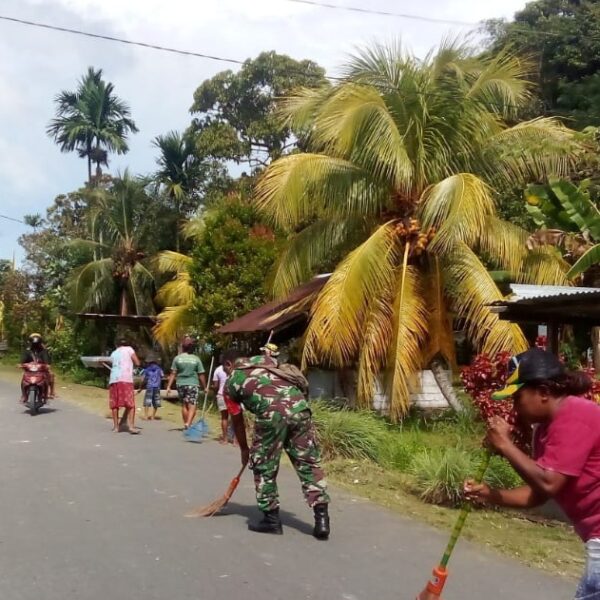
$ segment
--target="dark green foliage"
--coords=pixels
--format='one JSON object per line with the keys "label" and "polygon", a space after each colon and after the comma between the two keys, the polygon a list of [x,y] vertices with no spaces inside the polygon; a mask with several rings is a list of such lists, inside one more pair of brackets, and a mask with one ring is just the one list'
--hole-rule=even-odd
{"label": "dark green foliage", "polygon": [[224,324],[262,304],[266,298],[266,275],[271,268],[277,255],[277,247],[273,231],[261,223],[253,206],[246,201],[234,197],[224,199],[215,205],[205,216],[203,229],[194,246],[192,254],[193,262],[190,272],[192,284],[197,291],[193,309],[197,317],[197,327],[203,335],[210,335],[218,324]]}
{"label": "dark green foliage", "polygon": [[279,156],[294,145],[291,130],[282,124],[276,113],[276,101],[300,87],[316,87],[325,83],[324,70],[311,60],[298,61],[272,51],[262,53],[254,59],[247,60],[238,72],[224,71],[205,81],[195,91],[191,112],[198,115],[192,122],[190,132],[195,136],[197,152],[200,156],[248,163],[252,169],[256,168]]}
{"label": "dark green foliage", "polygon": [[540,106],[532,105],[533,113],[564,116],[571,127],[582,128],[588,125],[600,125],[600,4],[593,0],[539,0],[527,3],[524,9],[516,13],[513,22],[488,21],[487,28],[491,38],[491,52],[497,52],[502,48],[509,47],[524,55],[532,57],[540,92]]}

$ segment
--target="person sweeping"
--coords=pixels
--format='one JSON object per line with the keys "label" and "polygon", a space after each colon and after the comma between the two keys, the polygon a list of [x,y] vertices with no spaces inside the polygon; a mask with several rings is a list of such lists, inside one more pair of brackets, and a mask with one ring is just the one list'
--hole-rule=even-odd
{"label": "person sweeping", "polygon": [[[329,497],[324,473],[320,461],[320,452],[315,438],[311,412],[306,398],[302,392],[277,372],[277,362],[269,356],[257,356],[250,358],[242,358],[237,350],[228,350],[223,357],[223,367],[228,376],[225,388],[225,400],[232,418],[235,434],[241,450],[243,466],[249,460],[254,477],[258,507],[263,514],[262,521],[248,525],[251,531],[274,534],[283,534],[279,511],[280,505],[276,480],[282,451],[286,452],[301,482],[305,499],[314,512],[315,523],[313,533],[317,539],[324,540],[330,536],[330,524],[328,511]],[[248,448],[241,404],[256,416],[252,450]]]}
{"label": "person sweeping", "polygon": [[511,439],[511,427],[500,416],[490,419],[487,437],[488,446],[509,461],[525,482],[524,486],[509,490],[491,488],[485,484],[466,481],[464,487],[465,497],[472,501],[504,507],[527,508],[542,505],[549,497],[555,500],[570,519],[586,547],[586,566],[575,595],[576,600],[600,600],[600,406],[581,396],[590,390],[592,381],[583,372],[569,372],[554,354],[540,349],[533,349],[512,358],[509,366],[513,369],[505,388],[493,394],[492,398],[496,400],[512,397],[515,410],[520,420],[535,427],[532,458],[520,450]]}

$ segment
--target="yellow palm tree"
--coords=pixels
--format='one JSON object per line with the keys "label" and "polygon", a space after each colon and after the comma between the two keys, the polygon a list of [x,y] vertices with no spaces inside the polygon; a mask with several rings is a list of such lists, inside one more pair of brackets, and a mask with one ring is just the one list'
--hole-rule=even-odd
{"label": "yellow palm tree", "polygon": [[282,112],[287,124],[305,135],[307,151],[289,155],[271,164],[256,186],[256,204],[272,223],[290,233],[290,241],[276,268],[274,290],[280,296],[312,276],[331,256],[343,256],[313,307],[304,347],[304,363],[325,362],[337,367],[357,365],[360,401],[369,406],[379,373],[384,372],[392,419],[399,419],[408,409],[411,378],[434,357],[441,356],[454,363],[452,316],[463,322],[472,342],[483,351],[524,350],[527,343],[519,327],[499,320],[487,307],[501,296],[487,269],[507,269],[516,280],[543,283],[565,282],[565,265],[547,248],[526,251],[527,232],[496,217],[494,190],[566,172],[572,166],[577,148],[571,132],[554,119],[542,118],[510,125],[531,97],[527,63],[508,54],[479,59],[466,46],[450,41],[422,61],[396,47],[376,47],[358,54],[346,67],[345,78],[339,84],[318,90],[304,90],[283,102]]}

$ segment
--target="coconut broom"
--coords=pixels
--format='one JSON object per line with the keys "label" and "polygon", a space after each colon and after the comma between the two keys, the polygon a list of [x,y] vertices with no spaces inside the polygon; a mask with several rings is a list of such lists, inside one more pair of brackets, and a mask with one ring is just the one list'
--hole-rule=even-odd
{"label": "coconut broom", "polygon": [[236,476],[231,481],[228,488],[224,494],[209,504],[195,509],[186,514],[186,517],[206,517],[215,515],[224,508],[231,498],[238,486],[246,465],[244,464]]}

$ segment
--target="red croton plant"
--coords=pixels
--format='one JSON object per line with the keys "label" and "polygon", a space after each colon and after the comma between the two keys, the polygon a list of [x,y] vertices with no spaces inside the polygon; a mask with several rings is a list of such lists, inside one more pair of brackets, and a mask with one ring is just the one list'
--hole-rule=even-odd
{"label": "red croton plant", "polygon": [[[512,408],[512,400],[493,401],[490,394],[503,387],[508,376],[508,362],[511,355],[506,352],[502,352],[493,357],[483,354],[477,355],[469,367],[462,368],[461,377],[465,391],[471,398],[483,421],[487,421],[491,417],[497,415],[503,417],[511,424],[515,426],[515,441],[524,447],[528,445],[531,432],[529,428],[520,426],[516,423],[516,416]],[[597,378],[593,368],[584,368],[585,372],[593,378],[593,388],[587,396],[590,400],[600,402],[600,382]],[[536,347],[545,348],[547,339],[541,335],[536,341]]]}

